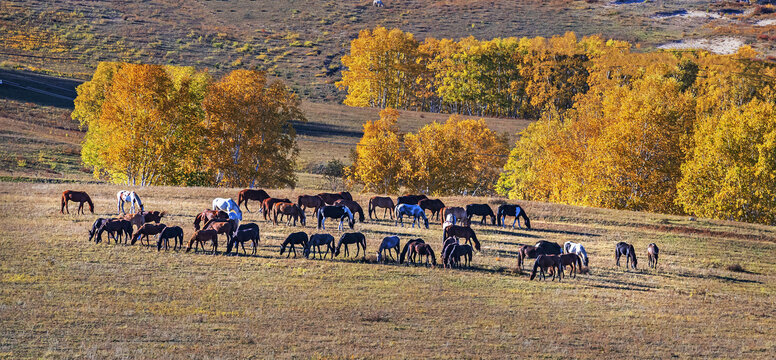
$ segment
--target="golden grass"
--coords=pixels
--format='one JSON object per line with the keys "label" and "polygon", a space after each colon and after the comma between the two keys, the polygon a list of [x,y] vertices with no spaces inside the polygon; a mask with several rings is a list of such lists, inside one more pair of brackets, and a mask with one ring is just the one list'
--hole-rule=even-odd
{"label": "golden grass", "polygon": [[[278,245],[293,229],[260,221],[257,213],[246,213],[246,220],[258,222],[263,233],[257,256],[226,257],[170,251],[158,253],[149,247],[87,243],[85,234],[95,217],[112,215],[116,186],[93,184],[63,185],[0,183],[0,342],[0,356],[13,359],[34,357],[121,358],[370,357],[413,358],[487,357],[604,358],[730,357],[771,358],[776,351],[776,322],[772,314],[776,292],[774,227],[672,216],[525,202],[535,230],[512,230],[474,224],[484,250],[475,256],[472,269],[460,270],[377,264],[350,259],[318,260],[279,257]],[[533,281],[514,269],[517,244],[541,240],[583,242],[590,255],[590,273],[559,282]],[[163,222],[182,226],[188,238],[193,214],[209,206],[213,197],[235,197],[238,189],[151,187],[138,189],[148,209],[163,209],[171,214]],[[403,241],[420,236],[437,249],[441,243],[440,226],[434,221],[430,230],[396,226],[387,220],[355,224],[367,237],[370,260],[384,235],[399,234]],[[88,191],[96,201],[97,216],[59,215],[59,193],[68,187]],[[613,246],[618,240],[634,243],[641,261],[637,271],[614,267]],[[646,245],[653,241],[661,246],[660,269],[646,270]],[[494,199],[458,197],[443,199],[451,206]],[[269,190],[271,195],[292,197],[312,190]],[[687,229],[700,229],[728,235],[711,237]],[[725,267],[737,263],[748,272],[731,272]],[[369,194],[356,194],[356,200],[365,205]],[[331,222],[327,230],[339,237]],[[307,233],[318,231],[308,224]]]}

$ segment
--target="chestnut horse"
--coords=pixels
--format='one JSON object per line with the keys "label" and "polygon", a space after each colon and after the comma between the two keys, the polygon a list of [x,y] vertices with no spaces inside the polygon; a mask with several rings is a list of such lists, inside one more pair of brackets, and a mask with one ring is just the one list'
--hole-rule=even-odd
{"label": "chestnut horse", "polygon": [[618,242],[616,246],[615,254],[616,264],[619,268],[620,264],[620,257],[624,254],[626,257],[626,269],[630,263],[630,265],[633,269],[637,269],[637,261],[633,245],[623,242]]}
{"label": "chestnut horse", "polygon": [[238,207],[244,203],[245,203],[245,209],[250,212],[248,205],[248,200],[254,200],[259,201],[260,205],[266,199],[271,197],[262,189],[242,189],[238,194]]}
{"label": "chestnut horse", "polygon": [[423,255],[426,259],[425,265],[429,266],[429,259],[430,257],[432,267],[436,266],[436,259],[435,254],[430,244],[417,242],[409,245],[409,253],[408,257],[414,265],[416,263],[415,258],[416,255],[419,255],[421,264],[423,263]]}
{"label": "chestnut horse", "polygon": [[280,202],[291,203],[291,201],[290,200],[286,198],[282,199],[278,198],[268,198],[263,201],[262,206],[262,210],[264,218],[265,222],[266,221],[268,216],[270,216],[270,213],[274,207],[275,204]]}
{"label": "chestnut horse", "polygon": [[470,222],[467,216],[466,210],[461,207],[446,207],[441,210],[442,219],[446,219],[448,215],[453,215],[457,221],[460,221],[462,226],[470,226]]}
{"label": "chestnut horse", "polygon": [[359,217],[359,222],[363,223],[365,219],[362,207],[356,202],[351,200],[341,199],[334,202],[333,206],[345,206],[354,214],[358,213]]}
{"label": "chestnut horse", "polygon": [[204,227],[206,229],[212,229],[217,231],[217,234],[226,234],[227,244],[232,241],[232,239],[236,234],[239,228],[236,221],[232,219],[222,220],[224,219],[214,219],[205,224]]}
{"label": "chestnut horse", "polygon": [[212,242],[212,254],[215,255],[217,247],[218,239],[218,231],[211,229],[205,230],[197,230],[193,235],[190,240],[190,242],[186,252],[190,251],[192,245],[196,240],[195,254],[198,250],[199,244],[202,244],[203,250],[204,252],[205,250],[204,244],[207,240]]}
{"label": "chestnut horse", "polygon": [[444,229],[443,234],[443,241],[450,237],[465,238],[468,243],[474,242],[474,247],[477,251],[481,250],[480,244],[477,238],[475,233],[471,227],[465,226],[451,225]]}
{"label": "chestnut horse", "polygon": [[471,223],[471,218],[476,215],[477,216],[482,216],[480,223],[481,225],[485,223],[487,217],[490,217],[492,225],[496,225],[496,217],[491,207],[487,204],[470,204],[466,206],[467,219]]}
{"label": "chestnut horse", "polygon": [[536,246],[528,245],[521,245],[518,250],[518,266],[522,272],[524,260],[527,259],[537,258],[537,256],[543,254]]}
{"label": "chestnut horse", "polygon": [[94,205],[90,197],[86,192],[70,190],[67,190],[62,193],[61,202],[61,208],[60,213],[64,214],[66,210],[68,215],[69,213],[68,201],[78,202],[79,206],[76,213],[84,214],[83,207],[84,203],[88,203],[90,212],[94,215]]}
{"label": "chestnut horse", "polygon": [[279,202],[274,205],[273,210],[273,224],[276,225],[278,224],[278,215],[288,215],[288,224],[290,224],[293,217],[293,226],[295,226],[298,218],[302,226],[306,226],[306,217],[304,211],[299,208],[296,204],[294,204],[283,202]]}
{"label": "chestnut horse", "polygon": [[376,207],[384,208],[384,219],[386,212],[390,214],[390,218],[393,219],[393,211],[395,207],[393,200],[389,197],[373,196],[375,197],[370,198],[368,205],[368,211],[370,220],[373,220],[372,214],[374,213],[376,219]]}
{"label": "chestnut horse", "polygon": [[313,208],[313,214],[316,214],[319,208],[325,205],[324,201],[319,196],[315,195],[300,195],[298,198],[297,206],[304,211],[308,208]]}
{"label": "chestnut horse", "polygon": [[648,256],[648,266],[655,269],[657,268],[659,254],[659,250],[658,246],[654,243],[650,243],[648,246],[647,252]]}
{"label": "chestnut horse", "polygon": [[217,210],[205,210],[195,216],[194,225],[195,230],[200,230],[200,223],[206,223],[212,220],[217,219],[229,219],[228,215],[225,211]]}
{"label": "chestnut horse", "polygon": [[439,220],[439,216],[441,209],[445,208],[445,204],[439,199],[423,199],[418,202],[418,205],[424,210],[431,210],[431,217],[436,216],[436,219]]}
{"label": "chestnut horse", "polygon": [[570,275],[573,275],[573,277],[576,277],[576,273],[580,271],[582,267],[582,263],[580,258],[577,254],[571,253],[568,253],[560,255],[561,265],[561,269],[565,269],[569,265],[571,268]]}

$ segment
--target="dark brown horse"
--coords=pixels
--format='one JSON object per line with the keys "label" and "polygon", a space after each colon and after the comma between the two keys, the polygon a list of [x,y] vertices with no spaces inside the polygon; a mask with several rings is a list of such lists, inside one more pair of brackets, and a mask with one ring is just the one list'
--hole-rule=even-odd
{"label": "dark brown horse", "polygon": [[573,277],[576,277],[576,273],[580,271],[582,267],[582,263],[580,257],[576,254],[570,253],[560,255],[561,265],[561,269],[565,269],[569,265],[571,268],[570,275],[573,275]]}
{"label": "dark brown horse", "polygon": [[436,216],[436,219],[439,220],[439,215],[442,209],[445,208],[445,204],[441,200],[437,199],[423,199],[418,202],[418,204],[424,211],[427,210],[431,211],[431,217]]}
{"label": "dark brown horse", "polygon": [[68,201],[78,202],[79,206],[76,213],[84,214],[83,206],[85,202],[89,205],[89,209],[92,214],[94,214],[94,205],[90,197],[86,192],[70,190],[67,190],[62,193],[61,202],[61,208],[60,212],[64,214],[66,210],[68,215],[69,213]]}
{"label": "dark brown horse", "polygon": [[157,223],[157,225],[166,214],[166,211],[150,211],[148,212],[143,212],[142,214],[144,217],[144,221],[145,223],[152,222]]}
{"label": "dark brown horse", "polygon": [[425,256],[425,265],[428,266],[429,264],[429,258],[431,261],[431,267],[436,266],[436,259],[435,254],[430,244],[417,242],[409,245],[409,260],[415,265],[416,261],[415,255],[419,255],[419,259],[422,265],[423,261],[423,256]]}
{"label": "dark brown horse", "polygon": [[474,247],[477,251],[481,251],[480,244],[477,238],[475,233],[471,227],[465,226],[451,225],[444,229],[443,234],[443,241],[450,237],[463,238],[467,240],[467,244],[468,243],[474,242]]}
{"label": "dark brown horse", "polygon": [[156,235],[162,232],[162,230],[167,226],[164,224],[155,224],[147,223],[140,227],[136,232],[132,234],[131,244],[133,245],[137,240],[141,240],[141,246],[143,237],[146,239],[147,245],[150,245],[149,235]]}
{"label": "dark brown horse", "polygon": [[648,256],[648,266],[651,268],[657,268],[658,261],[659,255],[659,250],[658,246],[654,243],[650,243],[648,246],[647,252]]}
{"label": "dark brown horse", "polygon": [[287,257],[289,257],[292,250],[294,253],[294,258],[298,257],[297,256],[295,245],[301,245],[303,249],[307,247],[308,241],[308,235],[304,232],[297,232],[289,235],[281,245],[280,256],[286,251],[286,247],[290,247],[288,251]]}
{"label": "dark brown horse", "polygon": [[184,238],[183,229],[177,226],[173,226],[171,227],[167,227],[161,231],[162,232],[158,235],[157,246],[157,250],[160,251],[163,243],[166,251],[168,249],[169,241],[171,237],[174,241],[174,250],[178,249],[182,249],[183,241]]}
{"label": "dark brown horse", "polygon": [[316,196],[318,196],[323,200],[326,205],[333,205],[335,201],[345,198],[339,193],[321,193]]}
{"label": "dark brown horse", "polygon": [[352,195],[347,191],[337,193],[342,197],[342,199],[350,201],[354,201]]}
{"label": "dark brown horse", "polygon": [[473,216],[482,216],[480,223],[481,225],[485,223],[487,217],[490,217],[492,225],[496,225],[496,217],[491,207],[487,204],[470,204],[466,206],[466,213],[468,219],[470,223]]}
{"label": "dark brown horse", "polygon": [[375,197],[370,198],[368,205],[368,211],[370,220],[373,220],[372,214],[374,213],[376,219],[376,208],[384,208],[384,219],[387,211],[390,215],[390,217],[393,221],[393,211],[395,207],[393,200],[389,197],[373,196]]}
{"label": "dark brown horse", "polygon": [[633,269],[637,269],[637,261],[633,245],[624,242],[620,242],[616,244],[615,256],[616,264],[619,268],[620,264],[620,257],[624,254],[626,257],[626,269],[630,265]]}
{"label": "dark brown horse", "polygon": [[357,202],[343,199],[341,199],[334,202],[334,206],[345,206],[354,214],[358,213],[359,217],[359,221],[363,223],[365,219],[362,208]]}
{"label": "dark brown horse", "polygon": [[401,196],[397,198],[397,205],[402,204],[404,204],[417,205],[420,200],[427,199],[426,195],[419,194],[421,195],[407,195]]}
{"label": "dark brown horse", "polygon": [[296,204],[294,204],[283,202],[279,202],[274,205],[273,210],[273,224],[276,225],[278,224],[278,215],[288,215],[288,223],[290,224],[293,218],[293,226],[295,226],[298,219],[302,226],[306,226],[306,217],[304,211],[299,208]]}
{"label": "dark brown horse", "polygon": [[460,267],[461,263],[461,257],[465,258],[464,259],[464,266],[469,267],[471,263],[473,252],[471,245],[449,244],[447,250],[448,254],[446,254],[446,261],[445,267],[449,267],[458,266]]}
{"label": "dark brown horse", "polygon": [[406,242],[400,255],[399,262],[400,264],[404,263],[405,259],[405,257],[408,253],[409,250],[412,245],[419,243],[425,243],[423,240],[418,238],[419,239],[414,239],[407,242]]}
{"label": "dark brown horse", "polygon": [[459,207],[445,207],[441,210],[442,220],[443,224],[449,213],[454,216],[456,220],[456,224],[460,223],[461,225],[466,226],[470,226],[470,222],[468,219],[465,208]]}
{"label": "dark brown horse", "polygon": [[228,219],[229,217],[227,213],[223,211],[219,210],[205,210],[197,215],[196,216],[194,222],[194,226],[195,230],[200,230],[200,223],[206,223],[212,220],[217,219]]}
{"label": "dark brown horse", "polygon": [[290,199],[284,198],[283,199],[277,198],[268,198],[263,201],[262,206],[262,210],[264,218],[265,222],[266,221],[271,212],[274,207],[275,204],[280,202],[291,203]]}
{"label": "dark brown horse", "polygon": [[202,244],[203,251],[205,251],[204,243],[208,241],[212,241],[212,254],[215,256],[218,242],[218,234],[216,230],[210,229],[205,230],[196,230],[191,239],[186,252],[190,251],[192,245],[196,240],[195,254],[198,250],[199,244]]}
{"label": "dark brown horse", "polygon": [[518,266],[522,272],[524,261],[526,259],[530,259],[535,258],[539,255],[543,253],[535,246],[529,245],[521,245],[518,250]]}
{"label": "dark brown horse", "polygon": [[354,232],[352,233],[344,233],[339,240],[334,253],[334,256],[339,256],[342,245],[346,246],[345,247],[344,252],[344,256],[348,258],[349,254],[348,245],[351,244],[356,244],[357,248],[356,258],[358,255],[361,247],[363,247],[363,255],[364,259],[366,255],[366,241],[365,237],[362,233],[358,232]]}
{"label": "dark brown horse", "polygon": [[237,223],[231,219],[215,219],[210,221],[204,225],[204,229],[212,229],[217,231],[217,234],[226,234],[227,244],[231,241],[233,236],[237,233],[238,227]]}
{"label": "dark brown horse", "polygon": [[107,231],[108,237],[108,241],[105,243],[108,244],[111,237],[114,237],[115,243],[119,243],[123,237],[125,243],[132,234],[132,224],[125,220],[117,219],[109,219],[97,230],[95,242],[98,243],[102,241],[102,233]]}
{"label": "dark brown horse", "polygon": [[238,208],[244,201],[245,205],[245,209],[249,212],[248,204],[248,200],[252,200],[259,201],[260,205],[266,199],[270,197],[267,192],[262,189],[244,189],[239,192],[238,197]]}
{"label": "dark brown horse", "polygon": [[544,281],[545,277],[545,271],[551,268],[554,268],[553,276],[552,280],[554,281],[556,273],[560,282],[563,274],[560,256],[556,255],[547,255],[541,254],[537,256],[530,276],[530,280],[533,280],[536,275],[537,269],[541,270],[540,271],[540,275]]}
{"label": "dark brown horse", "polygon": [[323,199],[316,195],[300,195],[298,198],[297,206],[304,211],[308,208],[314,208],[313,214],[316,214],[319,208],[325,206]]}

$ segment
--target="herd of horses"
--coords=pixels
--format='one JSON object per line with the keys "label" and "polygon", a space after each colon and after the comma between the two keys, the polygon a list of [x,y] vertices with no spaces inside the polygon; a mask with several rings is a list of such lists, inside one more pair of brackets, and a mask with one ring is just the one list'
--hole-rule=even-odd
{"label": "herd of horses", "polygon": [[[226,198],[215,198],[211,208],[194,215],[194,234],[190,237],[186,253],[194,247],[195,253],[209,243],[212,255],[218,254],[219,234],[226,237],[226,254],[239,254],[239,248],[246,255],[245,243],[252,242],[252,256],[256,254],[260,236],[259,226],[254,223],[242,223],[242,207],[249,212],[248,201],[258,201],[264,220],[276,225],[286,217],[287,224],[306,226],[306,210],[311,209],[317,221],[317,229],[325,229],[326,218],[338,221],[338,230],[343,232],[345,221],[350,229],[354,229],[357,213],[359,222],[365,222],[364,211],[349,192],[300,195],[295,203],[286,198],[273,198],[263,189],[244,189],[238,193],[238,201]],[[370,220],[378,219],[378,208],[384,209],[383,220],[390,216],[394,224],[403,226],[403,216],[412,217],[412,226],[429,228],[428,210],[431,218],[442,219],[441,265],[446,268],[469,267],[475,251],[481,251],[481,245],[471,224],[472,218],[481,217],[479,223],[485,225],[489,217],[491,225],[506,226],[506,216],[514,217],[512,228],[521,228],[521,218],[527,229],[531,229],[530,220],[522,206],[514,204],[501,204],[495,213],[488,204],[470,204],[465,207],[448,207],[439,199],[431,199],[423,195],[398,196],[396,203],[391,197],[375,196],[369,199],[367,213]],[[107,234],[107,242],[134,244],[139,241],[150,246],[150,236],[156,236],[157,251],[169,250],[169,240],[173,240],[173,250],[183,250],[184,230],[177,226],[167,226],[160,222],[166,213],[162,211],[145,211],[143,203],[135,192],[122,190],[117,193],[117,216],[113,218],[97,218],[89,229],[89,241],[101,242],[103,234]],[[569,241],[562,246],[554,242],[542,240],[533,245],[520,245],[517,256],[518,268],[522,271],[525,259],[535,259],[530,278],[551,276],[561,281],[566,268],[570,268],[569,274],[573,276],[589,266],[588,255],[583,245]],[[342,254],[346,257],[350,256],[349,245],[355,245],[356,257],[361,256],[365,260],[367,252],[365,235],[359,232],[345,232],[336,242],[333,235],[325,233],[308,234],[301,231],[289,234],[281,245],[280,255],[297,257],[297,246],[306,258],[334,258]],[[407,240],[402,248],[399,236],[391,235],[383,238],[377,253],[377,262],[386,263],[389,257],[394,262],[437,266],[437,256],[430,244],[419,238]],[[78,213],[84,214],[84,203],[89,204],[89,210],[94,214],[94,205],[87,192],[67,190],[63,192],[60,213],[69,212],[68,201],[79,202]],[[615,263],[620,266],[620,257],[626,256],[626,267],[637,268],[636,252],[632,244],[621,242],[615,245]],[[646,249],[650,267],[657,268],[659,249],[653,242]],[[130,202],[130,214],[124,211],[124,202]]]}

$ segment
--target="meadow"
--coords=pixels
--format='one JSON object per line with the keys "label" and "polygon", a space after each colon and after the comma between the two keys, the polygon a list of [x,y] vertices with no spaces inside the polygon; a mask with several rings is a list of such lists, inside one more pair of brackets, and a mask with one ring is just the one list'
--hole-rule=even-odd
{"label": "meadow", "polygon": [[[256,221],[262,230],[257,256],[218,256],[172,251],[157,252],[155,248],[87,242],[87,231],[94,218],[114,215],[116,185],[98,184],[1,183],[0,188],[0,283],[0,358],[149,358],[153,357],[236,358],[293,358],[370,357],[409,358],[489,357],[494,358],[666,358],[671,357],[772,358],[776,351],[776,322],[772,310],[776,304],[776,229],[767,226],[675,216],[529,202],[523,202],[534,229],[524,230],[473,224],[483,246],[470,269],[448,269],[375,263],[375,252],[383,236],[397,234],[404,240],[421,237],[438,249],[441,244],[441,226],[434,220],[429,230],[396,226],[388,219],[355,224],[368,237],[367,259],[309,260],[278,255],[279,245],[288,233],[296,231],[318,232],[310,222],[306,228],[271,225],[254,212],[245,214],[245,221]],[[517,244],[532,244],[541,239],[562,243],[569,240],[583,243],[590,255],[589,273],[557,281],[528,281],[528,274],[515,268]],[[148,210],[166,210],[165,224],[182,226],[189,240],[194,214],[209,206],[213,197],[236,197],[238,189],[149,187],[138,190]],[[96,215],[59,215],[60,192],[69,188],[89,191],[96,204]],[[613,254],[615,242],[633,242],[639,258],[638,271],[615,267]],[[662,247],[659,269],[646,269],[645,247],[653,241]],[[454,197],[442,199],[450,206],[484,201],[495,207],[502,199]],[[272,196],[292,197],[318,191],[297,188],[267,190]],[[333,222],[327,223],[327,232],[340,237]],[[364,207],[370,194],[354,194]]]}

